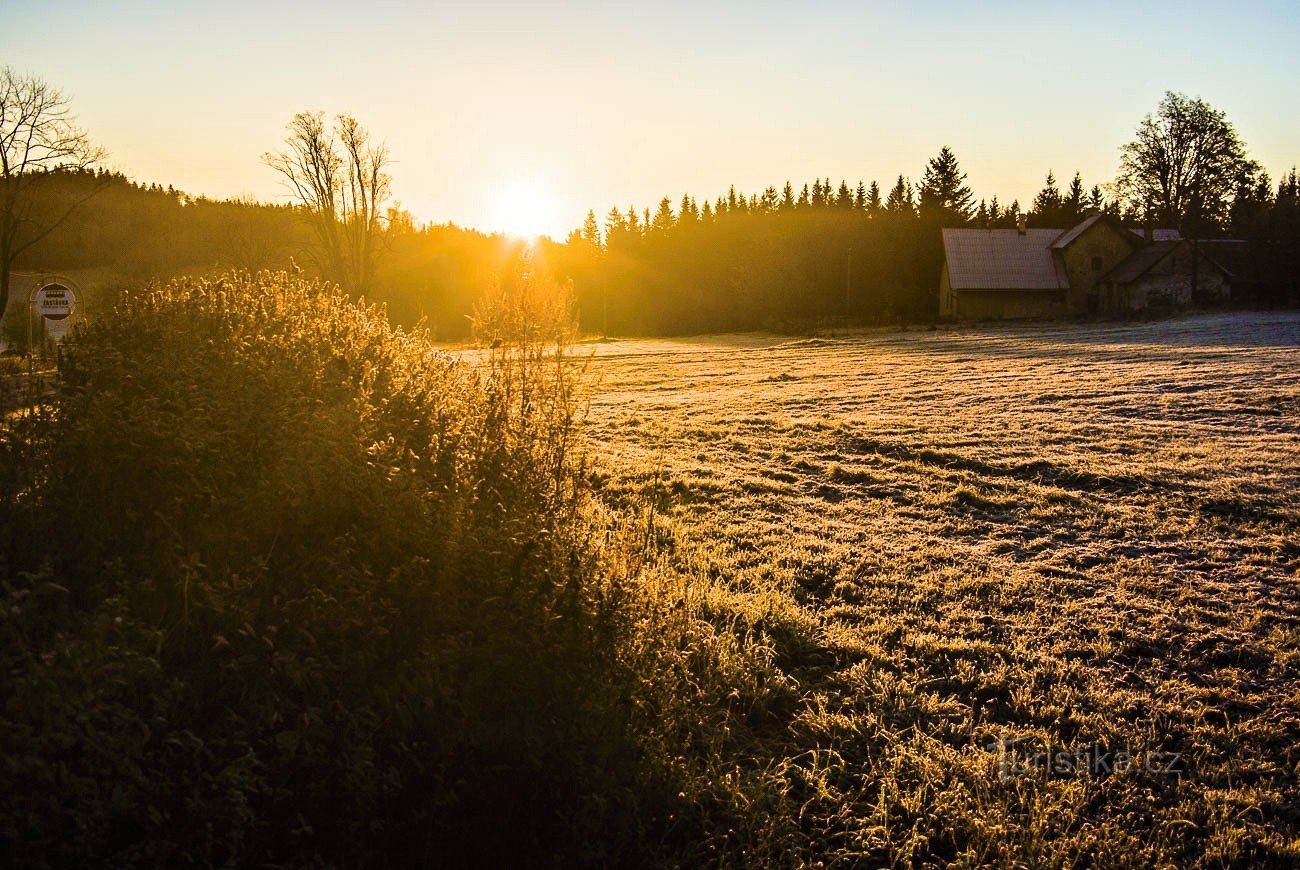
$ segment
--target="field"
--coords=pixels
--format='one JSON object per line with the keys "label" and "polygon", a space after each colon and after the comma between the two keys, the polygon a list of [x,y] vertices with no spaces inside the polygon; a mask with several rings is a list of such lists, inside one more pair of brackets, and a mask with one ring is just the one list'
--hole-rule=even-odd
{"label": "field", "polygon": [[[828,863],[933,861],[967,863],[1290,863],[1300,852],[1300,315],[1265,313],[1207,316],[1148,324],[974,329],[800,340],[743,336],[672,342],[613,342],[595,345],[589,371],[595,383],[588,420],[600,459],[598,481],[615,505],[634,493],[651,500],[658,558],[687,578],[685,593],[766,649],[779,686],[749,713],[696,798],[732,801],[736,842],[768,837]],[[778,799],[788,829],[771,822],[776,807],[744,802]]]}

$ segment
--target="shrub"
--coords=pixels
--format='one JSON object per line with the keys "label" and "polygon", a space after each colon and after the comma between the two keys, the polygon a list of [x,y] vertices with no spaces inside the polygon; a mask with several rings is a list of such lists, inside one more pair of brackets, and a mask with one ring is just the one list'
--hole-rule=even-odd
{"label": "shrub", "polygon": [[644,835],[637,808],[644,760],[627,724],[636,689],[624,655],[630,578],[603,547],[609,520],[585,494],[574,385],[559,332],[503,344],[473,363],[434,351],[424,336],[391,329],[381,312],[291,275],[235,275],[212,281],[184,280],[124,299],[111,315],[82,327],[68,340],[58,402],[7,421],[0,458],[0,649],[6,676],[0,694],[0,832],[8,862],[87,863],[385,863],[395,860],[509,857],[513,852],[606,861],[634,856]]}

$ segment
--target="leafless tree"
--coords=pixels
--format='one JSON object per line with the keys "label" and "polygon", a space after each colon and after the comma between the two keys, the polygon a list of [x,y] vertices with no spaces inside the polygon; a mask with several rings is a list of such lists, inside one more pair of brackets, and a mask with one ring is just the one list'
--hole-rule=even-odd
{"label": "leafless tree", "polygon": [[1258,166],[1246,156],[1245,147],[1225,114],[1202,100],[1167,91],[1155,114],[1149,115],[1140,123],[1134,140],[1124,147],[1117,187],[1130,208],[1195,237],[1225,217],[1230,198],[1244,177],[1258,172]]}
{"label": "leafless tree", "polygon": [[61,172],[87,170],[105,156],[76,123],[67,96],[36,76],[21,74],[7,66],[0,70],[0,315],[6,310],[10,291],[10,271],[17,258],[64,223],[78,207],[101,189],[102,185],[92,185],[70,199],[51,202],[40,193]]}
{"label": "leafless tree", "polygon": [[306,112],[295,115],[288,125],[284,151],[264,154],[263,161],[285,177],[291,192],[309,216],[317,249],[316,254],[321,271],[351,294],[360,295],[367,290],[372,279],[382,225],[384,204],[390,196],[389,155],[385,144],[372,142],[369,133],[350,115],[340,113],[328,127],[322,112]]}

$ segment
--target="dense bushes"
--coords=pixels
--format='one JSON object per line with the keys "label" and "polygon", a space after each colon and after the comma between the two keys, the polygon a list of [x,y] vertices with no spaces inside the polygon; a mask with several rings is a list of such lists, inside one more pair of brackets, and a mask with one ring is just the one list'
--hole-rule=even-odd
{"label": "dense bushes", "polygon": [[84,328],[67,346],[62,396],[53,408],[11,420],[4,437],[0,580],[3,584],[0,832],[7,860],[240,863],[320,860],[349,863],[511,850],[612,859],[640,837],[631,814],[642,764],[628,735],[630,684],[618,654],[628,605],[624,579],[603,552],[606,522],[584,496],[570,375],[557,354],[495,352],[473,366],[435,352],[421,337],[390,329],[381,313],[284,274],[181,282],[127,299],[114,314]]}

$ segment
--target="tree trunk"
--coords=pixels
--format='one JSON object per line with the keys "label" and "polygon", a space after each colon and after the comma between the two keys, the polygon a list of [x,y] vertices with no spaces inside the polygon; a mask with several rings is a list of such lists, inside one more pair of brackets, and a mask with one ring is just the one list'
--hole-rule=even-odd
{"label": "tree trunk", "polygon": [[3,324],[4,316],[6,312],[10,294],[10,288],[11,276],[7,257],[0,257],[0,324]]}

